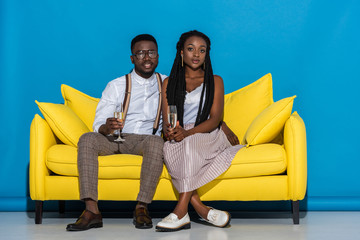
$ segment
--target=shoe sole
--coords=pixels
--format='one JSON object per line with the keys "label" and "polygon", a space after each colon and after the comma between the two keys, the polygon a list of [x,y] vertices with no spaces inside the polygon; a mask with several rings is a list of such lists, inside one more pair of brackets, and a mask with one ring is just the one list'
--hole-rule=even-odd
{"label": "shoe sole", "polygon": [[187,223],[183,225],[178,227],[179,228],[168,228],[156,226],[156,230],[159,232],[171,232],[178,231],[184,229],[189,229],[191,228],[191,224],[189,223]]}
{"label": "shoe sole", "polygon": [[103,223],[101,222],[99,223],[97,223],[89,225],[89,227],[85,228],[72,228],[72,227],[65,229],[68,231],[83,231],[88,230],[92,228],[99,228],[103,227]]}
{"label": "shoe sole", "polygon": [[153,227],[152,223],[151,225],[145,225],[137,224],[136,220],[133,220],[133,224],[135,225],[135,228],[140,229],[149,229]]}

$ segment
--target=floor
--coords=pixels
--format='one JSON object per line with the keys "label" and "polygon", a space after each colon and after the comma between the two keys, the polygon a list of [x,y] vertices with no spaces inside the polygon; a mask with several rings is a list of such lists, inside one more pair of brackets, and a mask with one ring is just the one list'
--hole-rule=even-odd
{"label": "floor", "polygon": [[[20,212],[0,212],[0,239],[8,240],[15,239],[34,239],[38,240],[47,239],[64,239],[68,240],[75,239],[79,240],[84,239],[136,239],[143,240],[152,239],[175,240],[205,239],[210,240],[247,239],[255,240],[260,239],[265,240],[274,239],[279,240],[284,239],[289,240],[312,239],[320,240],[324,239],[329,240],[333,239],[340,240],[360,239],[360,212],[313,212],[301,212],[300,217],[300,225],[293,225],[290,214],[282,212],[244,212],[232,213],[232,217],[231,226],[223,229],[210,226],[200,222],[194,214],[191,214],[191,219],[196,221],[191,223],[191,229],[171,233],[155,232],[154,228],[146,230],[139,230],[134,228],[132,224],[132,219],[127,215],[111,214],[107,213],[103,214],[104,220],[104,227],[99,229],[92,229],[82,232],[65,232],[66,225],[75,221],[77,217],[78,213],[70,213],[62,214],[51,212],[45,212],[42,225],[34,225],[34,213]],[[164,213],[154,214],[153,222],[156,224]]]}

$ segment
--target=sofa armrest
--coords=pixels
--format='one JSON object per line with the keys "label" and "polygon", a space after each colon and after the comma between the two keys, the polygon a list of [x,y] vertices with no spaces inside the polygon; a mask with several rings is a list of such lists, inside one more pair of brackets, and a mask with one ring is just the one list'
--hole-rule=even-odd
{"label": "sofa armrest", "polygon": [[30,195],[33,200],[45,200],[45,176],[48,176],[50,173],[45,163],[47,150],[53,145],[57,144],[55,135],[54,134],[45,120],[37,114],[36,114],[31,124],[30,131],[30,156],[29,177],[29,181]]}
{"label": "sofa armrest", "polygon": [[288,164],[287,169],[288,178],[289,184],[289,196],[292,201],[302,200],[305,196],[307,185],[307,154],[306,131],[304,122],[297,112],[294,112],[285,123],[284,132],[284,147],[286,151]]}

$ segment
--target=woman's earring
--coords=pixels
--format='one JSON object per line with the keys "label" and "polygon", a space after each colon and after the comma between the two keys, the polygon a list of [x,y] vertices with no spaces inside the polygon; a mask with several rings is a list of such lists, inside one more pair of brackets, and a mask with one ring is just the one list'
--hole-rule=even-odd
{"label": "woman's earring", "polygon": [[203,65],[203,70],[205,70],[205,61]]}
{"label": "woman's earring", "polygon": [[182,61],[182,68],[184,66],[183,59],[183,55],[181,55]]}

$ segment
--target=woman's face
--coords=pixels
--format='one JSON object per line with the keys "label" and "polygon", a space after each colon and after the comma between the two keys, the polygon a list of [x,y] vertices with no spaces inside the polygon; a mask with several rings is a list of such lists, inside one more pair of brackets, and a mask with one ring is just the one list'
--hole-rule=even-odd
{"label": "woman's face", "polygon": [[197,69],[202,67],[205,60],[207,45],[204,39],[200,37],[196,36],[191,36],[193,37],[190,37],[185,41],[183,51],[182,49],[181,53],[183,56],[183,60],[185,65],[193,69]]}

